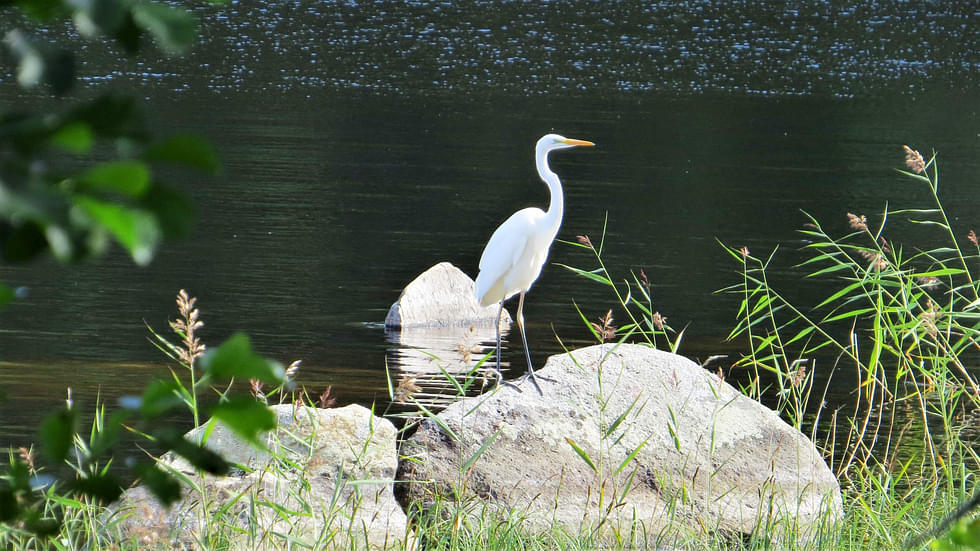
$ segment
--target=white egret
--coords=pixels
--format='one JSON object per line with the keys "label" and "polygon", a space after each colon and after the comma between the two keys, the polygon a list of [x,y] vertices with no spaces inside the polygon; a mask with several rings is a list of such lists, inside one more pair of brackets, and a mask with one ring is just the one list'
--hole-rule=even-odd
{"label": "white egret", "polygon": [[594,146],[593,142],[567,138],[554,134],[548,134],[539,139],[536,145],[536,165],[539,176],[548,185],[550,192],[550,204],[547,212],[532,207],[523,209],[513,214],[494,231],[481,256],[475,287],[477,298],[484,307],[498,302],[496,342],[496,365],[498,382],[503,379],[500,366],[501,344],[499,324],[504,302],[510,297],[520,294],[516,321],[521,334],[528,366],[528,376],[540,393],[531,362],[525,333],[523,311],[524,296],[538,277],[547,258],[551,245],[557,234],[563,217],[563,191],[558,176],[549,168],[548,156],[551,151],[579,146]]}

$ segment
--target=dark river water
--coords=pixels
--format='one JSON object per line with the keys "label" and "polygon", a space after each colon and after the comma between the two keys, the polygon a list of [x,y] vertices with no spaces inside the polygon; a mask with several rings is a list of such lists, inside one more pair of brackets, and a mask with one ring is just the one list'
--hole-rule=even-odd
{"label": "dark river water", "polygon": [[[121,90],[140,96],[160,133],[193,131],[212,140],[225,166],[218,179],[177,172],[166,177],[189,194],[199,211],[196,231],[187,241],[167,243],[149,268],[138,268],[119,250],[95,263],[66,268],[48,260],[24,266],[0,265],[0,281],[27,289],[27,296],[0,312],[0,385],[9,396],[0,405],[0,445],[27,443],[42,412],[56,406],[71,386],[76,401],[88,405],[139,391],[149,379],[166,373],[166,359],[148,342],[145,322],[162,331],[175,316],[174,296],[181,287],[200,299],[206,343],[216,345],[235,331],[247,331],[259,352],[281,361],[304,360],[299,382],[317,393],[329,384],[340,402],[386,403],[386,360],[394,371],[410,360],[380,324],[403,286],[428,267],[447,260],[474,277],[482,248],[495,226],[520,207],[548,205],[547,189],[534,174],[533,143],[548,131],[594,141],[598,147],[552,155],[552,166],[565,183],[566,213],[559,239],[599,235],[608,215],[605,260],[619,280],[642,268],[653,283],[654,305],[676,329],[687,328],[681,352],[697,360],[738,350],[724,339],[734,322],[737,299],[713,292],[738,281],[737,267],[716,240],[762,255],[780,246],[773,272],[783,292],[805,305],[816,303],[826,289],[799,277],[801,209],[819,218],[836,234],[846,233],[846,211],[874,216],[885,208],[929,207],[929,192],[894,172],[902,166],[902,144],[940,155],[946,207],[959,234],[980,226],[980,44],[976,4],[874,2],[853,6],[763,7],[754,2],[660,2],[656,3],[544,2],[352,2],[238,4],[197,8],[204,42],[185,59],[123,60],[101,44],[79,49],[82,95]],[[595,319],[614,305],[609,291],[550,264],[526,300],[531,357],[539,367],[549,355],[590,342],[574,304]],[[594,261],[580,249],[557,243],[549,260],[592,269]],[[37,105],[5,76],[0,84],[0,108]],[[942,236],[898,225],[896,232],[931,248]],[[516,373],[525,367],[520,342],[504,350]],[[842,376],[830,398],[846,403],[852,381]],[[452,335],[439,346],[454,350]]]}

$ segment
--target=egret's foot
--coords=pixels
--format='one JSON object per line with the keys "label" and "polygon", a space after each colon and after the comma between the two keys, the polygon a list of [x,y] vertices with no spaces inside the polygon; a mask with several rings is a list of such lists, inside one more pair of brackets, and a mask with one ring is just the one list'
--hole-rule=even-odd
{"label": "egret's foot", "polygon": [[538,383],[538,379],[545,381],[552,382],[556,382],[555,380],[538,375],[532,370],[526,373],[519,378],[518,381],[530,380],[533,385],[539,394],[543,396],[543,392],[540,387]]}
{"label": "egret's foot", "polygon": [[514,388],[520,392],[524,392],[520,388],[515,382],[511,381],[506,381],[501,370],[499,369],[494,369],[493,372],[496,378],[496,387],[504,386],[508,386]]}

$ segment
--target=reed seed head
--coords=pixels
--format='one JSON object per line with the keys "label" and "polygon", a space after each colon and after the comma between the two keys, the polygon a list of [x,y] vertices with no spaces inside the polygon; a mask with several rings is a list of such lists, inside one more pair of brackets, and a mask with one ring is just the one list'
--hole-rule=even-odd
{"label": "reed seed head", "polygon": [[190,297],[184,289],[179,289],[176,301],[180,318],[170,323],[171,327],[182,339],[183,349],[180,350],[179,360],[189,366],[199,357],[204,354],[206,347],[196,335],[196,331],[205,325],[199,318],[200,314],[196,306],[196,297]]}
{"label": "reed seed head", "polygon": [[793,372],[790,380],[790,384],[795,388],[799,388],[803,384],[806,379],[807,369],[807,361],[799,361],[799,367]]}
{"label": "reed seed head", "polygon": [[295,360],[289,365],[285,372],[286,378],[290,380],[294,380],[302,364],[302,360]]}
{"label": "reed seed head", "polygon": [[22,446],[17,448],[17,456],[27,465],[28,469],[31,474],[36,474],[37,471],[35,465],[35,455],[32,449]]}
{"label": "reed seed head", "polygon": [[318,407],[321,409],[328,409],[334,407],[336,404],[336,397],[331,396],[332,390],[332,385],[330,385],[319,395],[318,400]]}
{"label": "reed seed head", "polygon": [[877,251],[868,249],[862,249],[857,252],[861,257],[869,263],[870,267],[877,271],[881,271],[888,267],[889,263],[887,259],[882,254]]}
{"label": "reed seed head", "polygon": [[921,154],[916,150],[911,149],[908,145],[903,145],[905,156],[905,165],[916,174],[921,174],[925,169],[925,162]]}
{"label": "reed seed head", "polygon": [[402,375],[395,390],[394,400],[400,403],[404,403],[416,393],[422,390],[420,386],[416,384],[417,376]]}
{"label": "reed seed head", "polygon": [[980,240],[978,240],[978,237],[974,230],[971,229],[967,237],[968,240],[975,246],[980,246]]}
{"label": "reed seed head", "polygon": [[848,219],[848,223],[850,228],[855,230],[866,231],[868,230],[867,219],[865,215],[858,216],[852,213],[848,212],[846,215]]}
{"label": "reed seed head", "polygon": [[927,333],[934,338],[938,336],[939,330],[937,323],[942,317],[943,313],[932,300],[927,300],[926,307],[920,314],[919,317]]}
{"label": "reed seed head", "polygon": [[667,318],[659,313],[659,311],[655,311],[651,316],[651,321],[654,326],[657,330],[663,330],[663,328],[666,323]]}
{"label": "reed seed head", "polygon": [[594,247],[593,246],[590,239],[587,235],[577,235],[576,237],[579,243],[584,245],[590,248]]}
{"label": "reed seed head", "polygon": [[604,316],[599,318],[599,323],[591,322],[591,325],[593,329],[599,336],[602,342],[614,340],[616,333],[616,328],[613,324],[613,319],[610,308]]}
{"label": "reed seed head", "polygon": [[264,398],[263,388],[263,384],[260,380],[256,379],[250,379],[249,382],[250,387],[250,391],[253,397],[260,398]]}

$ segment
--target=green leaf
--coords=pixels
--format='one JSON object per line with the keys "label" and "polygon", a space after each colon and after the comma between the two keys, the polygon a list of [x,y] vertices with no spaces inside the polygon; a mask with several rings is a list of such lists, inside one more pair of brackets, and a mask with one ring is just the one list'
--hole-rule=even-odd
{"label": "green leaf", "polygon": [[845,312],[827,317],[822,320],[822,323],[827,323],[860,316],[875,311],[876,307],[866,307],[850,311]]}
{"label": "green leaf", "polygon": [[187,237],[191,230],[195,212],[193,205],[182,193],[156,182],[140,200],[140,206],[155,215],[165,238],[171,239]]}
{"label": "green leaf", "polygon": [[281,364],[265,359],[254,352],[248,336],[243,333],[236,333],[217,348],[209,350],[201,359],[200,365],[213,377],[221,379],[226,379],[238,377],[248,379],[257,379],[265,383],[278,384],[285,382],[285,371]]}
{"label": "green leaf", "polygon": [[[48,248],[48,240],[42,227],[37,222],[25,220],[21,224],[8,228],[5,234],[1,231],[2,238],[2,255],[5,260],[15,263],[26,262],[33,259],[43,252]],[[15,213],[20,212],[14,216],[30,216],[34,214],[29,206],[21,209],[19,205],[13,207]]]}
{"label": "green leaf", "polygon": [[134,22],[151,34],[162,48],[173,53],[181,53],[186,52],[197,38],[196,20],[185,10],[166,5],[146,2],[134,5],[132,9],[132,14]]}
{"label": "green leaf", "polygon": [[45,540],[54,536],[60,531],[61,525],[59,520],[48,517],[42,515],[41,511],[35,510],[28,510],[24,516],[23,521],[24,528],[39,538]]}
{"label": "green leaf", "polygon": [[113,139],[125,137],[141,140],[145,139],[147,134],[145,116],[133,97],[118,95],[103,95],[72,110],[67,116],[73,120],[83,121],[89,124],[95,136],[108,139]]}
{"label": "green leaf", "polygon": [[565,438],[568,443],[573,449],[586,463],[590,467],[593,472],[598,472],[598,468],[587,452],[579,446],[570,438],[567,437]]}
{"label": "green leaf", "polygon": [[109,231],[121,245],[127,249],[134,261],[139,265],[145,266],[151,261],[161,237],[161,231],[154,216],[146,211],[122,206],[79,195],[75,199],[75,204],[99,225]]}
{"label": "green leaf", "polygon": [[153,494],[165,507],[169,507],[180,499],[181,493],[181,486],[177,479],[168,473],[160,469],[156,464],[150,463],[141,463],[133,468],[140,478],[140,483],[146,486]]}
{"label": "green leaf", "polygon": [[15,291],[9,287],[0,283],[0,308],[13,300],[16,296]]}
{"label": "green leaf", "polygon": [[116,161],[97,164],[80,175],[78,179],[86,190],[116,193],[132,197],[140,197],[149,189],[151,180],[151,172],[147,165],[139,161]]}
{"label": "green leaf", "polygon": [[118,499],[122,493],[123,489],[121,482],[113,475],[107,473],[105,474],[91,474],[83,478],[76,479],[71,485],[73,489],[86,495],[95,498],[104,504],[112,503]]}
{"label": "green leaf", "polygon": [[40,426],[40,442],[42,451],[52,463],[59,463],[65,460],[72,446],[76,423],[76,418],[74,410],[67,408],[63,408],[45,417]]}
{"label": "green leaf", "polygon": [[58,17],[64,17],[69,13],[65,6],[65,3],[60,0],[19,0],[14,2],[21,11],[27,16],[41,21],[48,20]]}
{"label": "green leaf", "polygon": [[158,380],[151,381],[144,391],[141,397],[139,407],[139,411],[142,416],[148,418],[154,418],[185,405],[180,389],[176,381],[172,380]]}
{"label": "green leaf", "polygon": [[9,524],[19,516],[20,510],[17,499],[13,491],[9,488],[5,482],[0,482],[0,523]]}
{"label": "green leaf", "polygon": [[4,41],[17,61],[16,77],[19,85],[24,88],[29,88],[45,84],[49,85],[54,93],[59,95],[65,93],[71,86],[74,80],[74,59],[70,52],[45,44],[30,40],[22,31],[16,29],[5,34]]}
{"label": "green leaf", "polygon": [[95,38],[100,35],[113,35],[124,23],[127,13],[125,3],[118,0],[91,0],[76,3],[77,8],[74,14],[73,21],[78,32],[88,38]]}
{"label": "green leaf", "polygon": [[213,175],[219,174],[221,167],[216,153],[210,143],[205,139],[191,135],[175,135],[150,145],[143,154],[144,160],[152,162],[162,162],[180,165],[200,170]]}
{"label": "green leaf", "polygon": [[94,139],[93,131],[90,125],[84,122],[78,121],[74,121],[63,126],[54,133],[49,139],[51,144],[63,150],[76,154],[83,155],[90,152]]}
{"label": "green leaf", "polygon": [[265,448],[264,443],[260,441],[259,436],[265,432],[275,428],[277,420],[275,413],[264,404],[249,396],[239,396],[230,398],[215,405],[211,410],[212,416],[220,421],[235,433],[253,445],[261,448]]}
{"label": "green leaf", "polygon": [[170,450],[190,462],[194,467],[212,475],[223,476],[229,472],[229,465],[219,454],[202,445],[191,442],[171,428],[165,428],[155,432],[153,435]]}

